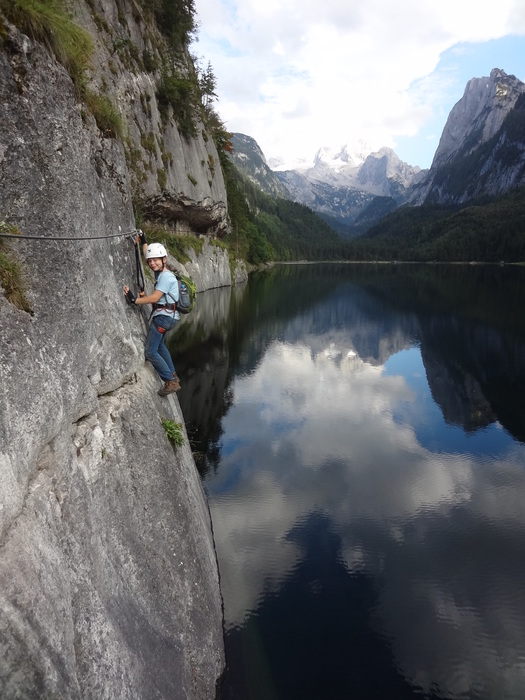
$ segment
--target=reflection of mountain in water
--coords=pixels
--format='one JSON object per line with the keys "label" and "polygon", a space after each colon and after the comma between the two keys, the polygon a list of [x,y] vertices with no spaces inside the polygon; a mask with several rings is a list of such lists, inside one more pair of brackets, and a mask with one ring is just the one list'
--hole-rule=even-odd
{"label": "reflection of mountain in water", "polygon": [[447,422],[459,425],[469,432],[498,421],[519,440],[525,441],[524,420],[525,416],[521,399],[525,386],[525,344],[511,333],[503,332],[482,324],[466,321],[460,323],[454,316],[422,321],[424,328],[421,350],[429,385],[434,399],[440,407]]}
{"label": "reflection of mountain in water", "polygon": [[412,313],[403,314],[401,318],[385,313],[384,305],[371,297],[365,289],[352,285],[341,285],[328,301],[316,306],[293,319],[287,326],[282,336],[285,341],[293,342],[295,338],[305,338],[305,331],[314,356],[332,343],[344,353],[351,349],[355,351],[363,361],[376,366],[384,364],[390,356],[413,345],[418,335],[418,318]]}
{"label": "reflection of mountain in water", "polygon": [[208,291],[199,302],[204,321],[192,318],[193,334],[185,347],[183,335],[175,335],[173,343],[176,365],[181,367],[186,384],[181,397],[184,415],[191,423],[193,416],[206,417],[208,427],[229,409],[223,400],[233,376],[250,372],[257,366],[268,345],[276,339],[288,343],[307,343],[314,357],[332,346],[344,353],[355,351],[363,361],[380,366],[393,354],[415,345],[420,346],[430,390],[446,421],[472,431],[498,421],[519,440],[525,440],[525,414],[521,400],[525,386],[525,331],[520,317],[525,301],[524,271],[510,268],[380,265],[298,265],[274,268],[266,273],[252,276],[246,288],[236,291],[228,306],[224,290]]}
{"label": "reflection of mountain in water", "polygon": [[[404,299],[402,276],[396,289],[384,289],[379,278],[376,286],[341,285],[328,300],[292,320],[282,337],[289,341],[304,334],[304,327],[308,328],[310,346],[314,353],[332,343],[344,350],[352,347],[364,361],[381,366],[392,355],[415,344],[419,344],[432,396],[442,411],[445,420],[470,432],[499,421],[520,440],[525,439],[523,413],[520,407],[520,395],[525,383],[525,342],[511,330],[494,328],[478,318],[459,317],[454,307],[447,313],[428,308],[417,300],[426,296],[426,290],[419,287],[417,296]],[[429,286],[436,293],[435,280],[429,280]],[[509,300],[501,299],[506,308]],[[405,268],[407,275],[411,274],[411,268]]]}
{"label": "reflection of mountain in water", "polygon": [[486,427],[497,420],[476,379],[470,374],[462,372],[461,368],[447,365],[439,361],[430,349],[429,353],[422,351],[422,357],[426,370],[427,378],[433,399],[441,409],[446,422],[463,427],[467,432]]}

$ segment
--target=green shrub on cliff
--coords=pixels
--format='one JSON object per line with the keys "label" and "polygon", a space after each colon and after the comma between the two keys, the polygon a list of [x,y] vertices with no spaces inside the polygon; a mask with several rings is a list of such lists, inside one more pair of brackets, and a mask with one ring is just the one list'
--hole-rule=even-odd
{"label": "green shrub on cliff", "polygon": [[153,11],[159,30],[169,41],[170,47],[179,53],[182,47],[187,47],[196,31],[197,25],[195,18],[196,12],[194,4],[194,0],[138,0],[145,10]]}
{"label": "green shrub on cliff", "polygon": [[111,101],[105,96],[90,90],[84,90],[84,101],[89,110],[93,115],[98,126],[102,133],[107,136],[117,137],[121,139],[124,137],[124,123],[121,114]]}
{"label": "green shrub on cliff", "polygon": [[174,446],[181,447],[184,443],[184,436],[182,432],[182,425],[170,419],[162,419],[162,425],[166,433],[167,438]]}
{"label": "green shrub on cliff", "polygon": [[197,134],[196,121],[196,116],[199,105],[199,101],[196,81],[178,74],[174,69],[165,66],[163,70],[157,89],[157,97],[161,111],[166,119],[168,106],[172,107],[174,116],[181,133],[188,138],[195,138]]}

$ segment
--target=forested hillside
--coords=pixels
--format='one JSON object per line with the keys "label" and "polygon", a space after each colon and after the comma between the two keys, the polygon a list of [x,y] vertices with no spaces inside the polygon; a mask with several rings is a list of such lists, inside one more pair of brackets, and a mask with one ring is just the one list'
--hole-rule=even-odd
{"label": "forested hillside", "polygon": [[349,243],[350,259],[374,260],[441,261],[453,262],[457,261],[516,262],[525,261],[525,188],[521,188],[501,198],[474,202],[463,208],[434,205],[425,205],[418,207],[405,207],[397,210],[367,232],[364,236]]}
{"label": "forested hillside", "polygon": [[416,207],[405,206],[388,215],[360,237],[350,240],[342,238],[331,227],[308,208],[291,201],[266,195],[229,163],[224,170],[228,194],[228,205],[232,228],[226,239],[231,248],[254,265],[273,260],[378,260],[468,262],[520,262],[525,260],[525,188],[520,188],[503,197],[475,201],[463,207],[429,204]]}
{"label": "forested hillside", "polygon": [[251,264],[259,264],[270,261],[309,260],[324,260],[343,259],[349,256],[347,243],[313,212],[304,206],[285,199],[271,197],[250,181],[226,158],[221,158],[228,195],[228,209],[231,222],[231,230],[226,239],[230,247],[236,254],[246,258]]}

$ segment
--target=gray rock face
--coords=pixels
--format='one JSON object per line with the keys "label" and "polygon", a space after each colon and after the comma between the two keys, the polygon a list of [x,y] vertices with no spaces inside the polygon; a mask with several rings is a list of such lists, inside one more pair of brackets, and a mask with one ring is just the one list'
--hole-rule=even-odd
{"label": "gray rock face", "polygon": [[[91,241],[90,236],[110,236],[134,230],[130,177],[121,143],[103,137],[77,97],[67,72],[45,50],[7,24],[0,57],[0,219],[19,227],[21,239],[1,243],[23,266],[26,291],[33,315],[12,306],[0,289],[0,609],[0,697],[5,698],[81,698],[85,699],[214,698],[216,681],[224,667],[221,600],[209,513],[187,440],[175,451],[168,442],[161,422],[164,417],[183,424],[176,396],[162,399],[155,394],[161,384],[143,356],[147,312],[126,305],[121,287],[134,278],[134,248],[128,236]],[[62,237],[76,237],[78,241],[50,241]],[[49,240],[29,240],[36,235]]]}
{"label": "gray rock face", "polygon": [[396,199],[402,199],[406,192],[420,172],[420,168],[411,166],[403,162],[392,149],[384,147],[376,153],[367,156],[364,162],[359,169],[357,180],[364,190],[379,196],[390,196]]}
{"label": "gray rock face", "polygon": [[[193,231],[219,236],[225,233],[227,225],[227,209],[224,201],[217,201],[209,196],[198,202],[184,195],[174,196],[166,193],[148,198],[144,205],[143,213],[150,223],[169,224],[176,232],[183,226],[189,227]],[[184,234],[188,232],[188,228],[183,229]]]}
{"label": "gray rock face", "polygon": [[[489,77],[473,78],[467,83],[463,96],[450,112],[431,166],[434,169],[447,162],[461,150],[467,152],[471,152],[494,136],[500,129],[505,118],[514,107],[518,98],[525,90],[525,85],[514,76],[510,76],[498,69],[493,69]],[[473,138],[466,149],[466,142],[472,134]]]}
{"label": "gray rock face", "polygon": [[239,284],[247,280],[248,274],[244,261],[238,261],[232,277],[232,271],[230,267],[230,260],[227,251],[205,240],[203,248],[199,256],[192,250],[188,251],[191,260],[183,265],[174,260],[175,267],[191,277],[195,283],[197,292],[220,287]]}
{"label": "gray rock face", "polygon": [[502,195],[525,183],[525,143],[521,127],[525,116],[525,85],[514,76],[505,74],[502,70],[493,69],[489,77],[470,79],[460,101],[451,110],[430,169],[424,178],[416,184],[409,198],[411,204],[435,203],[442,204],[462,204],[480,197]]}
{"label": "gray rock face", "polygon": [[[158,383],[152,373],[142,370],[133,382],[98,400],[96,410],[76,422],[63,420],[55,424],[57,433],[45,444],[40,440],[32,463],[22,454],[9,461],[2,455],[2,475],[12,474],[23,497],[2,531],[0,646],[3,660],[0,669],[0,686],[2,698],[214,698],[215,682],[223,667],[217,571],[207,508],[186,438],[184,447],[175,452],[167,442],[159,417],[166,415],[182,423],[176,399],[153,399]],[[33,411],[25,416],[27,421],[44,420]],[[51,399],[44,387],[41,402]],[[34,429],[32,444],[42,433]],[[32,465],[25,479],[23,466]]]}
{"label": "gray rock face", "polygon": [[277,176],[270,168],[262,151],[257,143],[252,137],[238,133],[233,133],[232,142],[234,151],[232,157],[233,162],[242,173],[251,181],[260,187],[263,192],[275,197],[279,197],[288,198],[287,190],[279,180]]}
{"label": "gray rock face", "polygon": [[280,178],[287,188],[293,201],[303,204],[319,214],[324,214],[346,225],[353,225],[361,213],[372,201],[375,195],[353,186],[338,185],[333,182],[327,182],[320,179],[310,180],[303,173],[292,171],[278,172]]}
{"label": "gray rock face", "polygon": [[[158,97],[158,86],[162,76],[162,65],[166,58],[147,13],[142,12],[136,3],[113,0],[75,0],[77,21],[96,38],[93,65],[92,85],[98,92],[110,94],[126,124],[130,167],[129,175],[134,195],[145,202],[145,207],[156,220],[155,203],[168,202],[172,213],[171,221],[178,230],[186,231],[190,228],[201,233],[224,233],[227,226],[227,211],[225,186],[214,141],[196,117],[196,136],[188,137],[180,133],[172,106],[162,112]],[[190,74],[195,69],[187,52],[181,51],[177,67],[182,78]],[[147,72],[139,59],[147,51],[159,66]]]}

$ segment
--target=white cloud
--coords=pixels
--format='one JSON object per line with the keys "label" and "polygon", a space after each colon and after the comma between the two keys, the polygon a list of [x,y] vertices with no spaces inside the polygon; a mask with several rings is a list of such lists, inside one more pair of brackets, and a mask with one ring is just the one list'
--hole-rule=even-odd
{"label": "white cloud", "polygon": [[[220,492],[221,475],[230,480],[234,464],[244,464],[239,483],[223,498],[212,497],[211,504],[216,542],[222,567],[223,591],[228,625],[242,624],[246,611],[253,609],[264,585],[280,582],[300,557],[297,548],[284,538],[301,516],[316,509],[329,512],[332,519],[342,527],[352,520],[381,518],[386,522],[406,522],[425,508],[456,504],[468,496],[471,468],[470,460],[434,455],[419,445],[412,428],[400,426],[393,418],[394,410],[400,403],[412,403],[415,397],[401,376],[384,376],[383,368],[366,363],[349,347],[330,344],[313,356],[310,347],[273,343],[254,375],[234,383],[235,405],[241,408],[225,418],[225,431],[232,446],[223,453],[221,469],[211,489]],[[325,472],[328,463],[341,465],[336,478],[327,479]],[[290,472],[288,461],[290,452],[294,454],[293,462],[301,466],[301,476]],[[260,563],[271,561],[265,580],[260,579]],[[349,563],[354,557],[353,546],[349,543],[343,553]],[[396,486],[394,493],[388,476],[395,464]],[[352,499],[340,500],[341,491],[352,495]]]}
{"label": "white cloud", "polygon": [[[402,376],[392,375],[360,359],[348,338],[333,342],[328,337],[319,348],[275,342],[268,348],[253,375],[237,379],[233,387],[235,402],[223,423],[226,436],[219,471],[207,480],[219,561],[227,630],[240,625],[272,591],[276,596],[302,559],[301,543],[289,535],[313,513],[325,513],[340,539],[341,555],[350,572],[363,572],[375,580],[381,592],[374,622],[391,641],[398,667],[430,693],[432,681],[455,698],[477,684],[494,690],[486,696],[516,696],[509,689],[523,687],[524,673],[520,654],[524,641],[520,587],[521,560],[517,556],[514,570],[509,570],[509,552],[518,551],[525,520],[518,484],[525,482],[524,452],[517,448],[497,461],[483,462],[470,455],[433,453],[420,444],[411,423],[402,426],[395,417],[401,403],[421,417],[421,404]],[[485,546],[473,546],[473,532],[482,544],[486,522],[498,523],[508,550],[501,550],[502,566],[487,569]],[[472,525],[464,532],[466,515]]]}
{"label": "white cloud", "polygon": [[[496,7],[486,10],[475,0],[433,0],[423,3],[418,0],[372,0],[366,3],[349,3],[345,0],[296,0],[261,2],[253,0],[197,0],[196,7],[201,27],[194,53],[211,62],[218,82],[219,111],[229,130],[245,132],[256,139],[268,158],[281,155],[292,157],[309,156],[328,139],[331,146],[362,138],[375,146],[394,145],[396,136],[415,135],[439,101],[443,84],[434,85],[431,76],[443,52],[460,42],[482,42],[512,33],[525,33],[525,14],[521,0],[501,0]],[[421,91],[421,81],[426,81],[425,92]]]}

